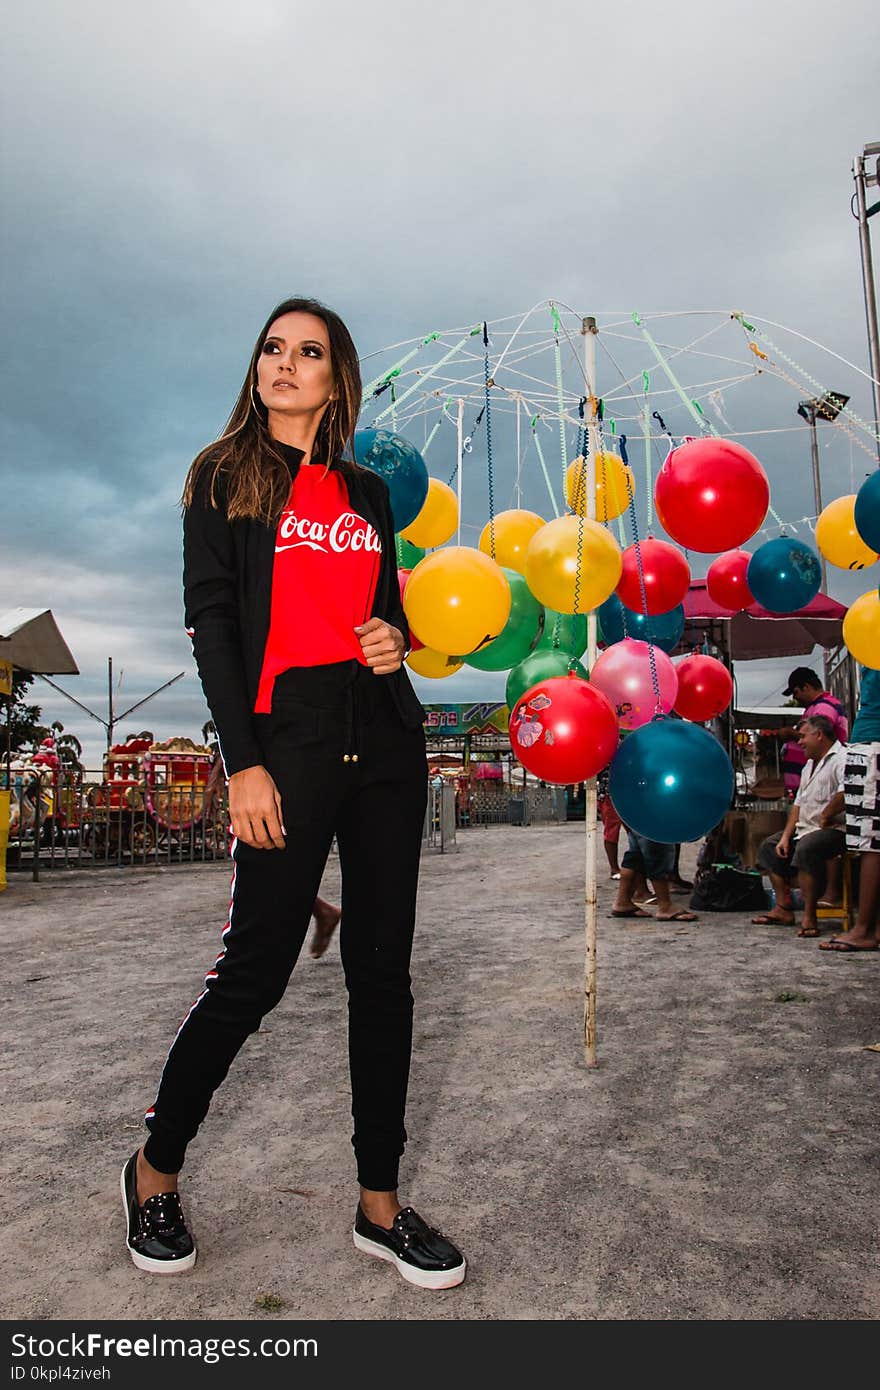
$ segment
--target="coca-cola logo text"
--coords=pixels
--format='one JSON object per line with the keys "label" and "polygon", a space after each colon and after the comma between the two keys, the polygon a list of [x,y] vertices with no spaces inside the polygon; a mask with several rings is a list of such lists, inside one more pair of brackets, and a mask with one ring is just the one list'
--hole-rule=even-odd
{"label": "coca-cola logo text", "polygon": [[331,524],[297,517],[293,512],[285,512],[279,525],[278,539],[289,543],[276,545],[276,553],[304,546],[326,554],[328,550],[339,553],[364,551],[381,554],[381,541],[374,528],[356,513],[350,511],[342,514]]}

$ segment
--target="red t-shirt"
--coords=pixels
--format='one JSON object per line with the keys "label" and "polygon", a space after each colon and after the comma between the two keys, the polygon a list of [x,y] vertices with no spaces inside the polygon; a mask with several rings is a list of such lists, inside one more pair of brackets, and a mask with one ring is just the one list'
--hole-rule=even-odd
{"label": "red t-shirt", "polygon": [[375,529],[361,516],[351,510],[347,486],[341,473],[316,464],[300,466],[277,528],[269,629],[254,712],[270,713],[275,677],[287,668],[320,665],[354,659],[366,664],[355,628],[370,617],[381,562],[381,541]]}

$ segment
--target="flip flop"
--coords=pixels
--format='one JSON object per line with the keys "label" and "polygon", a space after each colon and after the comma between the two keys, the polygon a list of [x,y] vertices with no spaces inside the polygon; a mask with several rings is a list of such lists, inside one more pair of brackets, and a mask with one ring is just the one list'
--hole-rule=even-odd
{"label": "flip flop", "polygon": [[752,924],[765,925],[784,925],[789,926],[794,925],[795,921],[793,914],[790,918],[786,919],[768,914],[762,914],[751,918]]}
{"label": "flip flop", "polygon": [[617,918],[638,918],[654,920],[653,915],[643,911],[638,907],[634,907],[636,908],[623,910],[612,909],[611,916]]}
{"label": "flip flop", "polygon": [[659,922],[690,922],[699,920],[698,915],[682,909],[674,912],[670,915],[664,916],[657,913],[655,920]]}
{"label": "flip flop", "polygon": [[813,938],[817,937],[821,934],[819,927],[804,927],[802,926],[796,934],[798,937],[807,938]]}
{"label": "flip flop", "polygon": [[867,951],[874,951],[878,949],[877,943],[868,944],[861,946],[832,937],[829,941],[820,943],[819,949],[828,951],[844,953],[855,953]]}

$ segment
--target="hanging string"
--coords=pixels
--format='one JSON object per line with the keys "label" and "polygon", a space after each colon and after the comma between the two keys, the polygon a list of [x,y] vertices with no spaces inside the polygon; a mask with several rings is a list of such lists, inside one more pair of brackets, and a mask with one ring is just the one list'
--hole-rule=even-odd
{"label": "hanging string", "polygon": [[[699,402],[690,400],[674,373],[648,331],[644,326],[638,313],[633,313],[633,320],[638,327],[683,403],[702,432],[719,439],[723,437],[705,415]],[[783,525],[772,505],[768,505],[768,512],[778,524]]]}
{"label": "hanging string", "polygon": [[490,389],[492,384],[489,365],[489,341],[487,325],[484,320],[483,327],[484,359],[484,381],[485,403],[484,408],[486,424],[488,476],[488,495],[490,542],[490,557],[495,560],[495,515],[493,466],[490,399]]}
{"label": "hanging string", "polygon": [[521,398],[517,401],[516,418],[517,456],[517,464],[515,484],[515,500],[517,509],[521,508],[521,479],[522,457],[521,434],[521,419],[524,406]]}
{"label": "hanging string", "polygon": [[562,362],[560,342],[560,316],[556,305],[551,301],[549,306],[553,323],[554,333],[554,354],[556,378],[556,394],[562,469],[562,493],[564,499],[566,491],[566,477],[568,465],[565,431],[565,405]]}
{"label": "hanging string", "polygon": [[530,427],[550,499],[555,518],[559,517],[560,513],[557,505],[545,459],[537,433],[537,423],[540,418],[540,414],[535,414],[530,421]]}
{"label": "hanging string", "polygon": [[[747,336],[758,337],[768,345],[775,354],[812,386],[819,397],[831,393],[804,368],[777,346],[764,331],[747,322],[742,312],[735,312],[730,316],[741,325]],[[842,404],[839,411],[866,433],[876,443],[880,443],[880,436],[872,425],[863,420],[846,404]],[[802,383],[792,383],[802,389]],[[873,457],[873,450],[865,450]],[[777,365],[776,370],[781,371]]]}
{"label": "hanging string", "polygon": [[[397,404],[400,404],[416,391],[420,389],[424,381],[436,374],[443,365],[460,352],[471,338],[482,331],[482,327],[478,326],[468,331],[440,360],[424,373],[420,375],[419,379],[405,391],[400,396]],[[393,407],[389,406],[372,420],[371,427],[375,428],[391,411]]]}
{"label": "hanging string", "polygon": [[362,408],[372,398],[378,397],[389,386],[392,379],[399,376],[404,366],[425,347],[441,337],[439,331],[427,335],[408,353],[394,364],[387,372],[371,381],[363,388],[362,401]]}

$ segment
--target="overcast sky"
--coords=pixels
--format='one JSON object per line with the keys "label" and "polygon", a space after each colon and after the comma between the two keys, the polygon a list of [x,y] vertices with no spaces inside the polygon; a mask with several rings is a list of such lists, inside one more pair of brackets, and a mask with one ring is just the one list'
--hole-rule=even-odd
{"label": "overcast sky", "polygon": [[[196,735],[206,715],[181,622],[179,493],[191,456],[222,428],[266,309],[288,293],[312,293],[339,308],[364,354],[429,331],[505,316],[552,297],[585,312],[742,308],[802,331],[865,369],[865,330],[856,227],[849,211],[852,156],[879,133],[874,6],[866,0],[820,3],[598,3],[400,6],[180,0],[143,7],[97,0],[78,6],[53,1],[7,13],[3,46],[5,330],[0,608],[51,606],[83,674],[63,681],[87,705],[105,700],[107,656],[122,673],[121,707],[185,668],[188,677],[120,729]],[[848,490],[871,463],[842,436],[822,443],[825,499]],[[826,384],[849,391],[861,415],[871,413],[866,383],[838,363],[786,337],[787,350]],[[809,471],[787,476],[782,453],[770,451],[774,503],[790,518],[811,511]],[[101,729],[43,686],[44,718],[59,717],[85,741],[92,766],[103,743]],[[792,424],[792,400],[771,395],[735,403],[742,431],[752,404],[761,429]],[[419,687],[423,700],[500,694],[499,682],[476,675]],[[779,692],[778,671],[740,671],[741,689],[754,699]],[[836,577],[831,592],[848,599],[870,584]],[[448,449],[427,459],[439,477],[451,472]]]}

